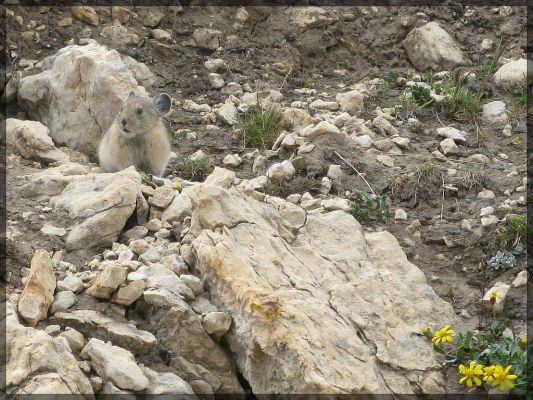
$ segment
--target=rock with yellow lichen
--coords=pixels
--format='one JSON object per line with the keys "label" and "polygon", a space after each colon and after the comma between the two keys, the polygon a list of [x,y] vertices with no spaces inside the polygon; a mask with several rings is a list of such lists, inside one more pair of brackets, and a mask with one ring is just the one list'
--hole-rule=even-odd
{"label": "rock with yellow lichen", "polygon": [[420,332],[421,326],[427,323],[442,325],[455,322],[455,314],[450,304],[439,298],[428,284],[422,271],[408,261],[396,239],[388,232],[366,233],[352,216],[341,210],[324,213],[307,213],[304,209],[278,198],[267,196],[261,202],[228,183],[231,179],[218,182],[214,176],[191,189],[192,216],[190,229],[183,239],[182,257],[200,271],[211,291],[212,301],[233,318],[232,327],[225,335],[239,368],[255,393],[435,393],[443,391],[443,379],[432,346]]}

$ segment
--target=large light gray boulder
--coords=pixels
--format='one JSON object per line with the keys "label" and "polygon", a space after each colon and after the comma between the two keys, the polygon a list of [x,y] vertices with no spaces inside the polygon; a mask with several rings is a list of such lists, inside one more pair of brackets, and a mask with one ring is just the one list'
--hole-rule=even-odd
{"label": "large light gray boulder", "polygon": [[423,272],[407,260],[397,240],[388,232],[367,233],[351,215],[343,211],[309,214],[299,207],[284,200],[267,196],[265,202],[258,201],[233,187],[226,188],[204,183],[196,186],[191,193],[193,209],[190,229],[181,248],[183,258],[202,274],[210,290],[212,301],[233,319],[232,328],[225,335],[240,370],[251,386],[254,393],[443,393],[443,376],[431,343],[419,331],[425,325],[440,327],[455,322],[455,314],[451,305],[438,297],[427,282]]}
{"label": "large light gray boulder", "polygon": [[133,64],[126,64],[116,50],[112,50],[95,42],[84,46],[72,45],[61,49],[43,62],[44,70],[37,74],[24,77],[20,80],[18,88],[18,103],[31,119],[38,120],[49,128],[52,139],[58,144],[62,144],[91,156],[95,156],[99,140],[114,120],[123,102],[131,90],[139,95],[148,96],[146,90],[138,84],[131,71]]}
{"label": "large light gray boulder", "polygon": [[454,39],[436,22],[430,22],[422,26],[414,29],[406,36],[402,43],[412,64],[420,71],[431,70],[441,71],[458,67],[467,64],[468,60]]}

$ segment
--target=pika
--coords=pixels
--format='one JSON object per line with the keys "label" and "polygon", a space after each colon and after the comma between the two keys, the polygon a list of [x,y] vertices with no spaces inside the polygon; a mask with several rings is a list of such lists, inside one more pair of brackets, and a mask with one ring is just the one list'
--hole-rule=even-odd
{"label": "pika", "polygon": [[170,112],[171,100],[167,94],[162,93],[157,95],[151,100],[147,98],[137,96],[131,91],[116,118],[100,142],[98,154],[100,166],[107,172],[116,172],[133,165],[137,168],[147,173],[158,176],[162,176],[169,161],[171,149],[169,137],[161,117]]}

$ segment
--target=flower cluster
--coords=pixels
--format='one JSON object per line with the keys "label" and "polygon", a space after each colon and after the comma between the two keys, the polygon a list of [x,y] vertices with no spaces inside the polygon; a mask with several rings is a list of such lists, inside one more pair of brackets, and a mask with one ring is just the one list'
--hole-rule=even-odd
{"label": "flower cluster", "polygon": [[472,360],[468,366],[461,364],[458,366],[459,374],[465,375],[458,381],[464,384],[468,387],[472,387],[474,383],[477,386],[481,386],[482,382],[478,376],[483,376],[483,381],[490,383],[495,387],[498,386],[499,390],[502,391],[507,387],[512,390],[514,386],[513,382],[518,376],[510,373],[511,366],[504,367],[499,365],[484,366],[473,361]]}

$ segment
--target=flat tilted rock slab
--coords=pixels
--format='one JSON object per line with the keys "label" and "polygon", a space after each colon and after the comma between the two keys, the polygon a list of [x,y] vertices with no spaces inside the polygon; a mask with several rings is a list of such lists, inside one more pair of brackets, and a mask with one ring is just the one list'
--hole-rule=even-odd
{"label": "flat tilted rock slab", "polygon": [[191,193],[193,208],[191,228],[182,248],[184,258],[195,264],[207,280],[214,303],[232,316],[234,323],[226,336],[240,369],[255,393],[442,393],[443,382],[431,343],[420,332],[421,327],[428,324],[442,325],[454,322],[455,315],[451,305],[439,298],[427,283],[424,274],[407,260],[396,239],[388,232],[367,234],[352,216],[342,211],[311,215],[299,207],[277,198],[267,197],[267,202],[259,202],[231,187],[222,188],[211,181],[197,186]]}

